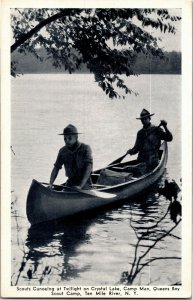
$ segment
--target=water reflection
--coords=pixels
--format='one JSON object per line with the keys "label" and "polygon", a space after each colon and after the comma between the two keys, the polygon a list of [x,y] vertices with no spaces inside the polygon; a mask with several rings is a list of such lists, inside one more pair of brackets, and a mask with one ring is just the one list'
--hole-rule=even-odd
{"label": "water reflection", "polygon": [[[29,258],[34,266],[34,273],[39,271],[39,275],[42,271],[42,268],[45,267],[45,260],[50,264],[47,267],[54,269],[51,274],[59,278],[56,280],[60,281],[64,279],[67,280],[71,278],[77,277],[79,272],[83,272],[85,270],[76,269],[70,261],[71,258],[76,256],[78,247],[82,244],[89,242],[90,236],[87,232],[92,220],[83,218],[83,220],[77,220],[73,219],[67,222],[57,221],[41,225],[32,226],[28,231],[28,236],[26,241],[26,245],[29,250]],[[43,266],[42,265],[42,260],[44,260]]]}

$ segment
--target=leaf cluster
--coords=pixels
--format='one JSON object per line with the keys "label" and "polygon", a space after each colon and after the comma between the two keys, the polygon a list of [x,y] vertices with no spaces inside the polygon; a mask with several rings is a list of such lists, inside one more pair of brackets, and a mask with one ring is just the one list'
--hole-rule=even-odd
{"label": "leaf cluster", "polygon": [[[71,73],[81,68],[82,63],[86,64],[87,68],[94,74],[95,79],[99,86],[110,98],[117,98],[118,94],[115,89],[119,88],[124,90],[126,94],[132,92],[124,83],[120,76],[123,74],[127,76],[135,75],[132,66],[137,54],[141,53],[162,58],[164,57],[163,51],[158,47],[157,40],[149,31],[149,27],[157,29],[164,32],[175,33],[175,29],[170,22],[180,21],[180,17],[172,16],[164,9],[92,9],[50,9],[42,8],[40,9],[13,9],[11,17],[11,25],[15,42],[11,48],[12,52],[16,49],[21,52],[26,53],[26,51],[33,53],[39,59],[44,59],[39,57],[38,48],[43,47],[46,49],[48,58],[52,60],[53,66],[57,68],[64,66],[67,71]],[[12,73],[14,76],[14,68],[12,68]]]}

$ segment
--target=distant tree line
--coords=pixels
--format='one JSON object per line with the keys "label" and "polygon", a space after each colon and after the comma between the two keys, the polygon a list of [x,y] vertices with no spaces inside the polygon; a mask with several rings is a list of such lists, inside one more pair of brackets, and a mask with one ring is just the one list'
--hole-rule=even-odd
{"label": "distant tree line", "polygon": [[171,51],[173,52],[165,52],[165,59],[161,59],[158,57],[150,56],[146,57],[144,54],[140,53],[137,56],[133,66],[134,70],[135,73],[144,74],[181,74],[181,52]]}
{"label": "distant tree line", "polygon": [[[132,64],[134,73],[139,74],[181,74],[181,52],[171,51],[173,52],[165,52],[165,59],[160,59],[159,57],[151,56],[152,55],[147,56],[142,53],[138,53],[137,56],[133,57],[133,61],[130,63]],[[53,65],[52,60],[47,57],[46,53],[43,49],[39,49],[39,52],[44,52],[40,54],[43,58],[41,61],[35,57],[32,53],[20,53],[16,51],[12,54],[13,58],[16,63],[16,73],[20,73],[24,74],[29,73],[68,73],[64,66],[61,66],[61,68],[57,68]],[[91,72],[87,68],[85,64],[82,64],[80,70],[76,70],[76,73],[87,73]]]}

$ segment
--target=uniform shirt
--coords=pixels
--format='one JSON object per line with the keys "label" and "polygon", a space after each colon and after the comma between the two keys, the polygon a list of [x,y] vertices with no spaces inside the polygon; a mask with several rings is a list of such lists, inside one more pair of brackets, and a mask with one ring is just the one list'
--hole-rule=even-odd
{"label": "uniform shirt", "polygon": [[159,150],[161,144],[161,140],[170,141],[173,139],[172,134],[168,131],[164,132],[162,128],[154,126],[155,125],[150,124],[147,129],[143,127],[141,130],[138,131],[136,141],[134,146],[131,150],[131,154],[135,154],[138,153],[138,160],[141,162],[146,162],[149,167],[155,167],[159,160],[158,150]]}
{"label": "uniform shirt", "polygon": [[[68,178],[68,182],[72,185],[79,185],[84,173],[86,168],[88,164],[93,164],[92,152],[90,146],[87,145],[83,143],[77,142],[77,144],[74,150],[72,151],[66,146],[62,147],[59,151],[56,161],[54,165],[57,169],[61,169],[63,165],[64,166],[66,175]],[[92,182],[89,178],[88,183]]]}

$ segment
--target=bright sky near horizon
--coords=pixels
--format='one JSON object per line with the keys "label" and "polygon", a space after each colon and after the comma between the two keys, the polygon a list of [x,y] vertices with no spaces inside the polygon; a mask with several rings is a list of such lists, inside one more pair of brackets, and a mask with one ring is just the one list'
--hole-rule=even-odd
{"label": "bright sky near horizon", "polygon": [[[175,26],[176,32],[175,34],[166,32],[167,33],[160,33],[160,30],[155,30],[153,35],[162,39],[162,41],[158,41],[158,45],[161,47],[164,47],[163,51],[181,51],[181,25],[182,21],[178,21],[174,22],[171,22],[171,25]],[[178,16],[181,17],[181,9],[168,9],[169,13],[174,16]]]}
{"label": "bright sky near horizon", "polygon": [[160,33],[160,31],[154,31],[153,35],[162,39],[162,41],[159,41],[158,39],[158,45],[165,51],[169,51],[167,52],[174,51],[180,52],[181,50],[181,24],[178,24],[181,22],[176,22],[174,25],[175,29],[176,27],[176,32],[175,34],[166,32],[167,33]]}
{"label": "bright sky near horizon", "polygon": [[[149,25],[149,30],[147,27],[143,27],[143,29],[154,35],[152,36],[154,36],[161,39],[161,41],[157,41],[159,46],[165,51],[171,52],[169,51],[175,51],[180,52],[181,50],[181,25],[182,21],[173,21],[167,20],[163,22],[166,24],[167,24],[167,22],[174,26],[176,30],[176,33],[174,34],[170,32],[169,34],[167,30],[165,33],[160,31],[160,29],[154,29],[150,26]],[[170,15],[172,16],[176,16],[181,17],[181,9],[173,8],[171,9],[167,9]],[[153,18],[157,19],[157,14],[150,14],[151,18]]]}

